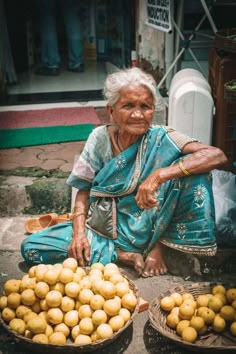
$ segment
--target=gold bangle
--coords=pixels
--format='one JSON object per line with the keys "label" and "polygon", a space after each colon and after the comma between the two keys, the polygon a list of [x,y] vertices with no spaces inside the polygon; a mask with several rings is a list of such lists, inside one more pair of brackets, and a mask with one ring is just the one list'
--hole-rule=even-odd
{"label": "gold bangle", "polygon": [[191,174],[184,166],[182,160],[179,160],[178,164],[180,169],[183,173],[183,174],[187,176],[191,175]]}
{"label": "gold bangle", "polygon": [[86,216],[86,213],[84,212],[74,212],[76,213],[72,213],[70,217],[71,218],[69,219],[73,221],[75,217],[82,215]]}

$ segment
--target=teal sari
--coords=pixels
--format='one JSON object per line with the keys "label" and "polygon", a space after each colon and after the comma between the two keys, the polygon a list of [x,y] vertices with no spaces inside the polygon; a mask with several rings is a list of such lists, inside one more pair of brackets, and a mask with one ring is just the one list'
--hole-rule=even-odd
{"label": "teal sari", "polygon": [[[106,127],[98,127],[90,136],[80,157],[66,183],[79,189],[90,190],[91,202],[91,210],[101,198],[110,198],[116,203],[111,224],[116,238],[111,239],[92,228],[87,224],[86,233],[90,243],[91,251],[90,263],[99,262],[106,264],[117,260],[117,248],[124,251],[140,253],[145,257],[157,241],[181,251],[202,255],[212,255],[216,254],[214,202],[212,191],[212,181],[211,174],[193,175],[168,181],[160,186],[155,194],[159,206],[150,210],[140,209],[137,204],[135,198],[139,185],[156,169],[166,167],[177,162],[181,157],[181,149],[171,137],[166,127],[151,127],[139,140],[117,156],[113,156]],[[67,251],[72,238],[72,224],[68,222],[45,229],[30,236],[22,242],[22,254],[26,261],[33,263],[45,262],[50,263],[61,261],[67,257]],[[54,250],[48,250],[47,246],[54,247]]]}

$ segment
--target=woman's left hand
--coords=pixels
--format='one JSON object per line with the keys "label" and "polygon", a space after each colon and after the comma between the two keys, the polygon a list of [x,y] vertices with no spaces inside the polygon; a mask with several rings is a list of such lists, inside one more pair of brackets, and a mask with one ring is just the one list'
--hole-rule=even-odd
{"label": "woman's left hand", "polygon": [[159,185],[161,184],[160,181],[159,177],[158,170],[153,173],[143,182],[141,184],[138,189],[138,191],[135,199],[136,199],[137,203],[140,208],[146,209],[150,209],[154,207],[158,206],[158,204],[157,200],[154,196],[154,194],[158,189]]}

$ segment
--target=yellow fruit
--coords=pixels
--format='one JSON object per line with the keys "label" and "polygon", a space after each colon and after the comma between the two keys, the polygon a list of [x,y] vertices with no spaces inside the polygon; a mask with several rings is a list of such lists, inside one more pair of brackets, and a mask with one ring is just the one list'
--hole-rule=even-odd
{"label": "yellow fruit", "polygon": [[7,306],[11,308],[16,309],[19,305],[20,307],[21,301],[21,295],[18,293],[12,293],[8,295],[7,300]]}
{"label": "yellow fruit", "polygon": [[65,285],[65,294],[70,297],[73,298],[77,298],[79,294],[81,289],[79,284],[75,282],[70,282]]}
{"label": "yellow fruit", "polygon": [[93,343],[94,342],[98,341],[98,335],[96,329],[90,336],[90,337]]}
{"label": "yellow fruit", "polygon": [[58,276],[60,272],[63,267],[64,266],[60,263],[57,263],[53,265],[53,268],[58,272]]}
{"label": "yellow fruit", "polygon": [[177,324],[176,328],[176,332],[180,337],[182,334],[182,332],[184,328],[189,327],[190,323],[190,321],[188,320],[182,320]]}
{"label": "yellow fruit", "polygon": [[207,307],[209,301],[209,297],[205,294],[202,294],[198,296],[196,301],[197,305],[197,308],[203,307]]}
{"label": "yellow fruit", "polygon": [[42,299],[41,298],[40,303],[41,310],[46,311],[49,309],[49,305],[47,304],[46,299]]}
{"label": "yellow fruit", "polygon": [[232,304],[231,302],[231,305],[234,309],[236,312],[236,300],[233,300]]}
{"label": "yellow fruit", "polygon": [[177,326],[177,325],[180,321],[179,317],[177,317],[179,316],[173,313],[169,313],[167,317],[166,318],[166,324],[171,328],[175,329]]}
{"label": "yellow fruit", "polygon": [[221,293],[216,293],[214,296],[218,298],[220,298],[221,302],[222,300],[223,305],[226,305],[227,303],[226,295],[225,295]]}
{"label": "yellow fruit", "polygon": [[100,289],[100,293],[105,299],[109,299],[113,298],[116,294],[116,288],[114,284],[112,282],[108,281],[104,281],[102,285],[102,288]]}
{"label": "yellow fruit", "polygon": [[82,289],[91,289],[92,287],[92,282],[88,276],[86,276],[82,278],[79,284],[81,288]]}
{"label": "yellow fruit", "polygon": [[236,288],[231,288],[227,290],[226,293],[226,297],[229,304],[231,304],[235,299],[236,301]]}
{"label": "yellow fruit", "polygon": [[79,325],[81,334],[90,335],[94,330],[94,326],[93,322],[91,318],[84,318],[80,320]]}
{"label": "yellow fruit", "polygon": [[28,289],[24,290],[21,294],[21,303],[28,306],[32,306],[35,302],[36,301],[36,297],[34,291],[31,289]]}
{"label": "yellow fruit", "polygon": [[67,312],[75,309],[75,299],[72,298],[68,296],[63,296],[61,302],[60,307],[63,312]]}
{"label": "yellow fruit", "polygon": [[170,313],[175,314],[179,316],[179,307],[174,307],[171,311]]}
{"label": "yellow fruit", "polygon": [[99,262],[95,263],[92,264],[90,269],[93,270],[93,269],[97,269],[103,272],[104,268],[104,265],[101,263],[97,263]]}
{"label": "yellow fruit", "polygon": [[57,270],[53,269],[49,269],[44,273],[43,280],[43,281],[50,285],[56,284],[58,280],[59,276],[59,274]]}
{"label": "yellow fruit", "polygon": [[73,281],[74,273],[72,269],[68,268],[62,268],[59,274],[59,281],[63,283],[64,284],[66,284]]}
{"label": "yellow fruit", "polygon": [[84,288],[84,289],[81,290],[80,293],[78,297],[79,301],[83,304],[89,304],[91,300],[94,295],[92,291],[92,290]]}
{"label": "yellow fruit", "polygon": [[9,326],[12,330],[21,335],[24,334],[26,328],[26,324],[25,323],[22,319],[16,318],[15,318],[10,321]]}
{"label": "yellow fruit", "polygon": [[79,284],[81,280],[81,276],[79,274],[75,273],[74,272],[72,281],[75,282]]}
{"label": "yellow fruit", "polygon": [[55,290],[59,291],[62,295],[62,297],[65,293],[65,284],[61,283],[62,282],[58,282],[55,284],[50,286],[50,290]]}
{"label": "yellow fruit", "polygon": [[171,311],[175,306],[175,300],[170,296],[166,296],[162,298],[160,302],[160,307],[165,311]]}
{"label": "yellow fruit", "polygon": [[89,275],[88,273],[90,280],[92,276],[93,277],[95,278],[93,279],[98,279],[98,278],[102,279],[103,277],[103,272],[101,270],[94,268],[95,269],[91,269],[89,272]]}
{"label": "yellow fruit", "polygon": [[61,332],[55,332],[51,334],[48,338],[49,345],[50,344],[61,345],[66,344],[66,339],[65,335]]}
{"label": "yellow fruit", "polygon": [[200,330],[198,332],[199,335],[204,335],[206,332],[207,334],[208,328],[207,324],[206,326],[205,324],[204,327]]}
{"label": "yellow fruit", "polygon": [[183,298],[181,294],[177,292],[175,292],[170,295],[174,300],[175,302],[175,306],[180,306],[183,302]]}
{"label": "yellow fruit", "polygon": [[121,300],[122,306],[122,307],[126,308],[130,310],[134,310],[138,302],[137,298],[136,297],[133,293],[127,293],[129,294],[125,294],[122,298]]}
{"label": "yellow fruit", "polygon": [[74,326],[71,330],[71,335],[74,340],[75,340],[75,339],[80,333],[80,329],[79,325]]}
{"label": "yellow fruit", "polygon": [[109,263],[105,265],[103,269],[103,271],[105,271],[111,269],[115,270],[119,272],[119,270],[118,266],[114,263]]}
{"label": "yellow fruit", "polygon": [[23,318],[24,322],[27,324],[29,320],[30,320],[38,316],[37,314],[32,311],[29,311],[28,313],[27,311]]}
{"label": "yellow fruit", "polygon": [[53,332],[53,327],[50,325],[48,323],[45,331],[45,334],[48,338]]}
{"label": "yellow fruit", "polygon": [[61,323],[63,320],[63,316],[64,318],[63,312],[58,308],[52,308],[48,310],[47,315],[47,321],[51,324],[55,325]]}
{"label": "yellow fruit", "polygon": [[184,302],[179,308],[179,318],[185,320],[190,320],[194,314],[195,310],[196,309],[192,306],[193,305],[188,303],[184,304]]}
{"label": "yellow fruit", "polygon": [[21,292],[27,289],[31,289],[34,290],[36,283],[36,278],[28,278],[30,277],[22,279],[21,283],[20,284],[20,292]]}
{"label": "yellow fruit", "polygon": [[79,267],[76,269],[76,274],[78,274],[79,275],[81,279],[86,276],[86,273],[84,269],[85,268]]}
{"label": "yellow fruit", "polygon": [[121,308],[119,312],[119,315],[122,316],[125,322],[125,323],[130,320],[131,316],[131,314],[129,310],[125,308]]}
{"label": "yellow fruit", "polygon": [[42,318],[40,316],[36,316],[28,321],[26,327],[30,331],[35,334],[44,333],[46,329],[47,325],[46,321]]}
{"label": "yellow fruit", "polygon": [[10,295],[8,294],[15,292],[13,293],[18,293],[20,289],[20,284],[19,280],[13,279],[11,279],[6,281],[3,287],[4,293],[6,295]]}
{"label": "yellow fruit", "polygon": [[118,283],[122,282],[124,281],[124,277],[119,273],[116,273],[112,275],[109,280],[111,282],[115,285]]}
{"label": "yellow fruit", "polygon": [[182,295],[183,301],[187,299],[191,299],[194,300],[194,297],[191,293],[187,292]]}
{"label": "yellow fruit", "polygon": [[72,270],[74,272],[75,272],[78,266],[78,263],[76,259],[71,257],[66,259],[65,259],[62,264],[62,265],[64,268],[68,268]]}
{"label": "yellow fruit", "polygon": [[75,344],[83,346],[81,345],[87,345],[92,343],[92,341],[90,337],[90,336],[82,334],[79,334],[75,339]]}
{"label": "yellow fruit", "polygon": [[218,293],[225,295],[226,293],[226,289],[222,284],[218,284],[214,286],[212,290],[212,294],[214,295]]}
{"label": "yellow fruit", "polygon": [[108,318],[106,312],[103,310],[96,310],[92,315],[92,319],[93,323],[97,326],[103,323],[106,323]]}
{"label": "yellow fruit", "polygon": [[45,298],[46,302],[47,303],[49,307],[56,307],[60,306],[62,299],[62,295],[59,291],[55,290],[52,290],[48,292]]}
{"label": "yellow fruit", "polygon": [[42,264],[38,265],[37,266],[35,269],[35,277],[37,281],[37,282],[42,281],[43,281],[44,275],[44,274],[47,270],[47,266]]}
{"label": "yellow fruit", "polygon": [[7,297],[8,296],[4,295],[0,297],[0,309],[3,310],[6,306],[7,308]]}
{"label": "yellow fruit", "polygon": [[199,334],[199,330],[200,331],[204,328],[205,324],[205,323],[202,317],[198,316],[193,316],[190,321],[190,327],[193,327]]}
{"label": "yellow fruit", "polygon": [[189,299],[184,300],[182,304],[183,305],[188,305],[192,307],[193,309],[194,307],[194,311],[197,307],[197,305],[196,301],[189,298]]}
{"label": "yellow fruit", "polygon": [[90,307],[94,310],[102,309],[104,304],[105,300],[100,294],[96,294],[95,296],[94,294],[90,301]]}
{"label": "yellow fruit", "polygon": [[120,274],[120,271],[118,269],[114,268],[104,268],[103,276],[104,280],[105,280],[109,281],[111,277],[117,274]]}
{"label": "yellow fruit", "polygon": [[91,290],[92,290],[94,294],[100,294],[100,290],[102,287],[104,281],[103,280],[99,278],[99,279],[94,280],[92,281]]}
{"label": "yellow fruit", "polygon": [[37,266],[35,265],[31,267],[30,268],[28,272],[29,277],[31,278],[35,277],[35,271]]}
{"label": "yellow fruit", "polygon": [[74,310],[72,310],[65,313],[64,318],[64,322],[67,326],[72,327],[76,326],[78,324],[79,320],[79,318],[78,311]]}
{"label": "yellow fruit", "polygon": [[42,312],[38,313],[38,317],[39,316],[45,320],[47,323],[47,311],[40,311]]}
{"label": "yellow fruit", "polygon": [[197,332],[194,328],[190,327],[187,327],[183,329],[182,334],[182,339],[187,342],[192,343],[194,343],[196,341],[197,337]]}
{"label": "yellow fruit", "polygon": [[24,305],[21,305],[17,307],[16,312],[16,317],[22,319],[24,318],[24,316],[27,312],[31,312],[30,308]]}
{"label": "yellow fruit", "polygon": [[48,344],[49,343],[48,338],[46,335],[47,334],[37,334],[32,337],[32,341],[44,344]]}
{"label": "yellow fruit", "polygon": [[127,283],[123,282],[120,282],[115,285],[116,289],[116,294],[121,298],[126,294],[128,294],[130,289],[129,290],[129,285]]}
{"label": "yellow fruit", "polygon": [[35,285],[34,291],[36,296],[41,299],[45,298],[47,294],[50,290],[49,285],[46,283],[41,281],[39,282]]}
{"label": "yellow fruit", "polygon": [[84,304],[80,306],[78,310],[78,314],[80,319],[87,318],[91,318],[93,313],[93,311],[89,304]]}
{"label": "yellow fruit", "polygon": [[219,333],[223,331],[224,331],[224,330],[226,326],[226,321],[218,314],[217,314],[214,319],[212,325],[212,327],[215,332]]}
{"label": "yellow fruit", "polygon": [[208,303],[208,307],[214,311],[216,313],[218,313],[222,307],[223,305],[223,304],[222,300],[218,297],[217,296],[213,296],[209,299]]}
{"label": "yellow fruit", "polygon": [[230,331],[233,336],[236,336],[236,322],[232,322],[230,326]]}
{"label": "yellow fruit", "polygon": [[119,330],[124,327],[125,322],[122,316],[118,315],[111,317],[108,323],[111,327],[114,333],[115,332]]}
{"label": "yellow fruit", "polygon": [[114,316],[118,314],[121,308],[121,306],[119,302],[117,300],[113,299],[109,299],[105,301],[103,307],[104,311],[110,316]]}
{"label": "yellow fruit", "polygon": [[235,311],[233,307],[229,305],[226,305],[222,307],[220,311],[220,316],[227,321],[234,321],[235,315]]}
{"label": "yellow fruit", "polygon": [[54,332],[61,332],[67,337],[68,337],[70,333],[70,329],[65,323],[62,323],[55,325],[54,330]]}
{"label": "yellow fruit", "polygon": [[198,309],[197,314],[201,317],[202,317],[205,322],[205,324],[209,325],[210,324],[212,323],[215,317],[215,312],[209,308],[206,307],[206,308],[203,307]]}
{"label": "yellow fruit", "polygon": [[106,339],[112,337],[113,333],[113,331],[110,325],[106,323],[102,324],[97,327],[97,334],[99,339]]}
{"label": "yellow fruit", "polygon": [[40,303],[39,300],[35,300],[37,301],[31,306],[32,311],[36,313],[40,313],[41,311]]}

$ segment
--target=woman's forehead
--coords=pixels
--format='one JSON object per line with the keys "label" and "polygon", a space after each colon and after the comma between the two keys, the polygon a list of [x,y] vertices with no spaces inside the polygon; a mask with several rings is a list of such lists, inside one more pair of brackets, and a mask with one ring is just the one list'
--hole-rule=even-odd
{"label": "woman's forehead", "polygon": [[148,98],[152,98],[152,94],[148,87],[138,84],[132,84],[131,86],[127,86],[122,88],[120,91],[120,99],[128,98],[129,97],[140,97],[142,96]]}

